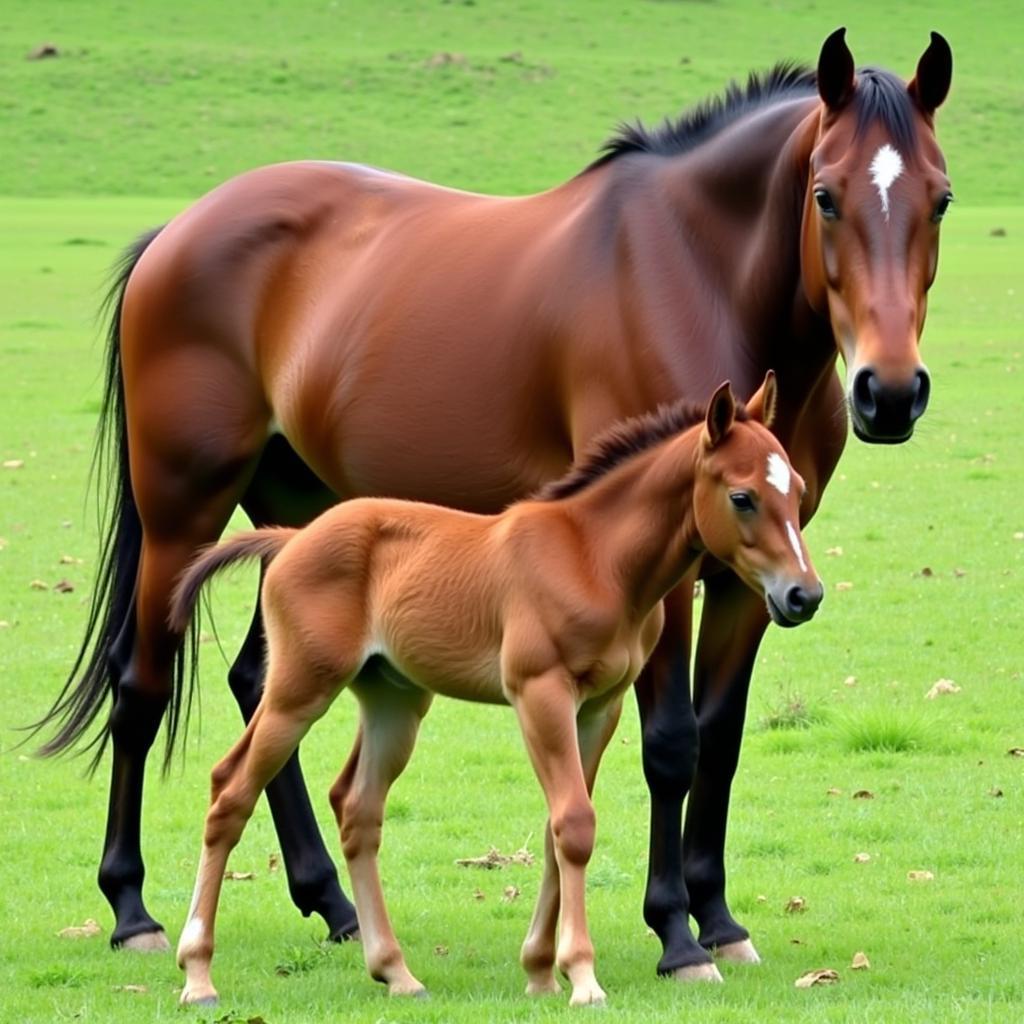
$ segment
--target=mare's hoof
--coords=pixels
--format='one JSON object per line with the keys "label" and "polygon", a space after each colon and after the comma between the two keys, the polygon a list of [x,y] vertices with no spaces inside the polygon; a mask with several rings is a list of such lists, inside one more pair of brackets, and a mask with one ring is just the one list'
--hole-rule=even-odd
{"label": "mare's hoof", "polygon": [[724,961],[737,963],[756,964],[761,963],[761,959],[749,938],[716,947],[713,951],[715,958]]}
{"label": "mare's hoof", "polygon": [[674,980],[685,982],[710,982],[721,983],[724,979],[714,963],[701,963],[680,967],[672,971],[671,975]]}
{"label": "mare's hoof", "polygon": [[156,953],[169,951],[171,947],[164,930],[160,929],[155,931],[136,934],[126,939],[119,945],[119,949],[137,952]]}

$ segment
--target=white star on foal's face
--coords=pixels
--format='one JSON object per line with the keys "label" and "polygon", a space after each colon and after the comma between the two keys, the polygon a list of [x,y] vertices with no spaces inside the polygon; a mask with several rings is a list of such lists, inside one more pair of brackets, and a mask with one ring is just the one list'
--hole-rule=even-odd
{"label": "white star on foal's face", "polygon": [[791,476],[791,472],[788,464],[779,454],[772,452],[767,459],[766,481],[784,496],[789,494]]}
{"label": "white star on foal's face", "polygon": [[878,149],[873,158],[869,168],[872,181],[879,193],[883,212],[887,222],[890,216],[889,195],[889,189],[902,172],[904,167],[903,161],[899,154],[893,146],[887,143]]}

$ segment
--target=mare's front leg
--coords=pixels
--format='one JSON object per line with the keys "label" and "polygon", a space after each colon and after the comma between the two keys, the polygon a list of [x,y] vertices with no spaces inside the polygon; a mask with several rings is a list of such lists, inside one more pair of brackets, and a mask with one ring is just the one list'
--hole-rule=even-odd
{"label": "mare's front leg", "polygon": [[330,791],[330,802],[334,810],[349,871],[367,970],[372,978],[387,985],[389,995],[426,995],[426,988],[409,970],[389,920],[379,876],[378,859],[385,804],[389,789],[408,763],[421,721],[432,701],[432,694],[414,687],[398,687],[368,670],[351,685],[360,702],[361,716],[359,732],[347,763]]}
{"label": "mare's front leg", "polygon": [[681,842],[683,802],[693,780],[697,759],[697,723],[691,700],[689,673],[692,603],[692,580],[686,579],[665,600],[665,627],[657,645],[635,686],[642,728],[642,762],[651,800],[651,816],[648,875],[644,903],[644,918],[662,942],[663,954],[658,964],[658,973],[682,980],[721,981],[721,976],[707,951],[696,941],[689,926],[689,900],[683,877]]}
{"label": "mare's front leg", "polygon": [[[336,940],[352,937],[358,930],[355,908],[341,890],[336,868],[325,846],[312,809],[297,750],[265,790],[280,844],[292,900],[305,917],[318,912],[327,923],[329,939]],[[229,684],[245,722],[249,722],[262,694],[265,665],[265,640],[260,601],[258,597],[253,619],[241,650],[229,673]]]}
{"label": "mare's front leg", "polygon": [[[556,954],[556,931],[560,902],[560,878],[549,817],[545,827],[543,875],[532,919],[522,947],[520,961],[528,977],[526,995],[538,995],[562,991],[553,971]],[[588,792],[592,796],[595,779],[601,758],[614,732],[621,714],[622,700],[618,698],[595,712],[585,714],[578,719],[578,738],[581,760]]]}
{"label": "mare's front leg", "polygon": [[683,843],[684,876],[692,913],[699,926],[699,941],[703,947],[714,951],[719,958],[742,962],[760,961],[747,930],[732,917],[726,902],[724,852],[731,785],[738,763],[750,679],[759,645],[769,620],[763,599],[748,588],[733,574],[725,571],[706,580],[704,607],[696,652],[694,699],[700,738],[699,761],[687,811]]}
{"label": "mare's front leg", "polygon": [[561,666],[543,674],[523,680],[506,680],[507,691],[518,716],[526,746],[548,804],[550,826],[559,879],[561,911],[561,929],[555,957],[556,965],[572,984],[571,1006],[603,1002],[606,997],[594,974],[594,952],[586,922],[585,903],[585,871],[593,850],[596,822],[581,759],[576,720],[577,713],[575,683]]}

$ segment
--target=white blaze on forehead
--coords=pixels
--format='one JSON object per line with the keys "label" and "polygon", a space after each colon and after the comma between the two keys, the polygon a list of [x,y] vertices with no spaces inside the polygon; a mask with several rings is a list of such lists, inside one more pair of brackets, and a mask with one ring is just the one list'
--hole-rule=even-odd
{"label": "white blaze on forehead", "polygon": [[889,189],[902,172],[904,167],[902,159],[899,154],[892,145],[887,143],[880,147],[873,158],[869,169],[872,181],[879,193],[883,212],[886,220],[889,220]]}
{"label": "white blaze on forehead", "polygon": [[787,496],[789,492],[791,479],[791,470],[785,459],[776,452],[768,454],[766,479],[769,484],[777,489],[782,495]]}
{"label": "white blaze on forehead", "polygon": [[798,560],[802,572],[807,572],[807,567],[800,538],[791,521],[787,521],[786,525],[788,537],[792,548]]}

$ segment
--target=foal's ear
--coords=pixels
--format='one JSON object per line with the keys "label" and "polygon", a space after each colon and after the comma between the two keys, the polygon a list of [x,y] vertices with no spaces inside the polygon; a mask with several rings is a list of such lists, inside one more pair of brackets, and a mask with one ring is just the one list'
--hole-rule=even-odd
{"label": "foal's ear", "polygon": [[845,41],[845,27],[839,27],[825,41],[820,52],[817,70],[817,84],[820,96],[827,108],[834,111],[839,110],[853,96],[855,77],[854,59]]}
{"label": "foal's ear", "polygon": [[926,115],[931,115],[944,101],[948,93],[951,82],[952,70],[952,53],[949,44],[941,34],[932,31],[930,44],[920,58],[914,78],[907,89]]}
{"label": "foal's ear", "polygon": [[747,412],[752,418],[761,422],[766,428],[770,428],[775,419],[777,408],[777,386],[775,372],[769,368],[762,384],[746,404]]}
{"label": "foal's ear", "polygon": [[704,438],[705,445],[709,448],[713,448],[719,444],[732,427],[735,416],[735,399],[729,381],[724,381],[713,394],[707,408]]}

